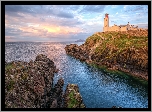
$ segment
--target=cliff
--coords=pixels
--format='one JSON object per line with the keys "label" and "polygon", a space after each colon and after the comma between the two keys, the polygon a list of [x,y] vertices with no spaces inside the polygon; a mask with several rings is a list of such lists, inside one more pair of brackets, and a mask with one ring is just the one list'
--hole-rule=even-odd
{"label": "cliff", "polygon": [[99,66],[99,67],[103,67],[109,70],[116,71],[116,70],[121,71],[128,73],[133,76],[147,80],[148,80],[148,30],[134,31],[129,30],[131,31],[123,32],[98,32],[94,34],[86,39],[85,43],[79,46],[75,44],[67,45],[65,48],[66,53],[76,58],[86,62],[89,64],[93,64]]}
{"label": "cliff", "polygon": [[[41,54],[36,57],[35,61],[25,62],[21,61],[17,61],[9,62],[10,63],[5,62],[5,108],[68,108],[68,106],[65,106],[63,98],[64,95],[63,90],[64,81],[61,77],[58,81],[53,88],[53,80],[54,74],[58,71],[53,61],[48,58],[45,55]],[[72,102],[70,101],[74,99],[69,99],[68,102]],[[74,92],[75,95],[78,92]],[[81,100],[80,104],[81,102],[82,104],[82,98]],[[74,107],[69,107],[72,108]]]}

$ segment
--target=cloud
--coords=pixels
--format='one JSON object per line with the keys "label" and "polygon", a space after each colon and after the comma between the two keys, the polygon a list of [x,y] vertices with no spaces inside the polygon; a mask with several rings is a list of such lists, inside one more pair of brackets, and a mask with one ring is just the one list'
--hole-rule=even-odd
{"label": "cloud", "polygon": [[55,6],[49,7],[48,12],[50,12],[46,14],[52,15],[57,17],[66,18],[73,18],[74,16],[72,12],[68,10],[68,6],[64,6],[60,5],[62,6]]}
{"label": "cloud", "polygon": [[20,11],[27,12],[27,10],[21,5],[6,5],[5,8],[5,12],[19,12]]}
{"label": "cloud", "polygon": [[62,19],[50,18],[52,17],[45,18],[45,22],[38,18],[34,18],[34,17],[30,15],[26,16],[23,20],[21,20],[18,18],[12,17],[11,19],[8,14],[6,17],[7,24],[6,22],[5,25],[6,26],[5,33],[6,31],[5,35],[8,36],[13,36],[11,35],[18,37],[31,37],[48,38],[57,38],[61,36],[64,38],[69,37],[67,36],[75,34],[77,33],[85,31],[81,28],[76,25],[78,25],[82,23],[80,22],[75,19],[69,19],[71,20],[66,19]]}
{"label": "cloud", "polygon": [[[96,32],[101,32],[103,29],[103,20],[106,12],[109,13],[110,22],[111,26],[115,24],[119,25],[128,23],[136,25],[139,23],[146,23],[148,20],[148,14],[144,12],[148,11],[148,7],[143,5],[141,9],[141,6],[135,6],[129,5],[125,6],[119,5],[120,6],[111,5],[113,6],[95,5],[15,5],[17,6],[12,5],[8,5],[6,6],[5,7],[5,35],[7,40],[14,41],[22,40],[26,41],[27,38],[27,40],[36,41],[64,41],[71,40],[84,39]],[[140,24],[137,26],[146,27],[146,24]],[[135,11],[130,11],[133,10]],[[124,12],[127,11],[129,12]]]}
{"label": "cloud", "polygon": [[73,14],[65,12],[61,11],[63,12],[58,12],[60,13],[56,14],[56,16],[66,18],[73,18],[74,17]]}
{"label": "cloud", "polygon": [[118,7],[118,5],[111,5],[109,6],[113,9]]}
{"label": "cloud", "polygon": [[69,10],[75,11],[80,9],[81,5],[70,5],[68,9]]}
{"label": "cloud", "polygon": [[[124,8],[124,12],[127,13],[133,13],[131,14],[138,13],[143,13],[147,14],[148,12],[148,5],[132,5],[134,6],[130,5],[127,5],[126,7],[128,8]],[[124,6],[124,7],[125,7],[125,6]]]}
{"label": "cloud", "polygon": [[[16,17],[16,16],[21,17],[25,17],[20,15],[21,14],[29,14],[35,17],[36,16],[41,15],[39,14],[46,15],[53,15],[57,17],[67,18],[71,18],[75,17],[73,15],[73,13],[71,13],[65,10],[64,12],[62,9],[53,6],[49,6],[35,5],[34,6],[30,5],[31,6],[27,5],[6,5],[5,8],[6,15],[7,13],[8,15]],[[60,7],[59,5],[58,7]]]}
{"label": "cloud", "polygon": [[82,7],[84,8],[80,11],[83,13],[88,12],[93,13],[91,12],[95,12],[99,13],[100,11],[100,13],[104,11],[105,5],[86,5]]}
{"label": "cloud", "polygon": [[111,21],[111,23],[117,23],[115,21]]}
{"label": "cloud", "polygon": [[70,20],[65,19],[63,20],[59,20],[59,22],[61,26],[65,26],[74,27],[79,26],[83,24],[84,24],[84,23],[78,20],[74,19],[70,19]]}
{"label": "cloud", "polygon": [[124,5],[123,9],[124,8],[125,9],[130,5]]}
{"label": "cloud", "polygon": [[33,6],[23,5],[6,5],[5,8],[5,13],[11,15],[9,16],[13,16],[17,17],[15,16],[24,17],[18,14],[21,13],[23,13],[28,14],[26,13],[31,14],[35,14],[38,12],[35,12],[31,9],[38,6],[35,6],[31,7]]}

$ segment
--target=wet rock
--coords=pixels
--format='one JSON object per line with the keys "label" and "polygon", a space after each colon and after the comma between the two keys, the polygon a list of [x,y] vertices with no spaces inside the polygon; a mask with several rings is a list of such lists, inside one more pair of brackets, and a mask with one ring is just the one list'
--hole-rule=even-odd
{"label": "wet rock", "polygon": [[57,105],[57,99],[54,99],[50,107],[51,108],[57,108],[58,103]]}
{"label": "wet rock", "polygon": [[121,107],[111,106],[113,107],[111,108],[123,108]]}
{"label": "wet rock", "polygon": [[85,108],[85,105],[83,103],[82,96],[80,95],[78,85],[74,84],[68,84],[64,95],[64,108]]}
{"label": "wet rock", "polygon": [[112,106],[112,108],[116,108],[116,106]]}
{"label": "wet rock", "polygon": [[[52,105],[54,105],[54,103],[52,103],[57,101],[57,108],[62,108],[62,104],[63,104],[63,98],[62,97],[63,96],[63,85],[64,85],[64,81],[63,78],[61,78],[58,80],[57,84],[55,84],[54,88],[52,89],[52,93],[51,93],[52,94],[50,99],[50,104],[52,104],[50,107],[52,107]],[[56,100],[56,101],[53,100]],[[54,107],[54,106],[53,106]]]}
{"label": "wet rock", "polygon": [[82,60],[80,61],[84,61],[88,59],[89,59],[89,52],[87,51],[86,50],[85,46],[81,45],[82,46],[78,46],[77,44],[69,44],[71,45],[67,45],[65,48],[66,53],[76,58]]}
{"label": "wet rock", "polygon": [[43,66],[47,68],[51,67],[55,68],[54,62],[48,58],[46,58],[48,57],[42,54],[40,54],[36,57],[35,61],[37,62],[41,62],[45,63],[45,66]]}

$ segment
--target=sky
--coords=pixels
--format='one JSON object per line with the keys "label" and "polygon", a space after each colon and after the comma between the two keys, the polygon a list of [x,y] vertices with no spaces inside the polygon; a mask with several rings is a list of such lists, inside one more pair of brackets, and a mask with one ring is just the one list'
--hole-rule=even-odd
{"label": "sky", "polygon": [[105,15],[107,12],[109,15],[109,25],[112,26],[115,24],[118,25],[125,25],[129,22],[132,25],[138,26],[140,28],[148,28],[148,5],[5,5],[5,41],[8,42],[28,41],[35,42],[56,42],[75,41],[81,39],[85,40],[87,38],[97,32],[102,32],[103,30],[103,23]]}

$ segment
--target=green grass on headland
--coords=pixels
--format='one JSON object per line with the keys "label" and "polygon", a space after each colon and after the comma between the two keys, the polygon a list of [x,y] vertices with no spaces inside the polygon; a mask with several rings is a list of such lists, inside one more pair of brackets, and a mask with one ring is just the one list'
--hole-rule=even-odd
{"label": "green grass on headland", "polygon": [[[101,54],[102,54],[105,49],[105,48],[110,47],[111,49],[109,50],[118,49],[116,53],[112,55],[116,55],[122,51],[129,48],[141,49],[142,48],[148,47],[148,36],[139,36],[141,37],[133,36],[129,36],[129,33],[128,35],[123,33],[117,32],[109,32],[107,33],[98,33],[94,34],[88,38],[86,40],[85,44],[91,47],[96,44],[98,43],[100,44],[96,47],[95,52]],[[113,51],[109,51],[109,53],[111,52]],[[102,38],[103,36],[104,40]]]}
{"label": "green grass on headland", "polygon": [[[119,66],[123,69],[134,71],[144,71],[146,75],[146,73],[148,69],[148,31],[144,30],[145,31],[137,31],[119,32],[98,32],[87,38],[85,44],[84,44],[86,47],[90,49],[91,58],[92,62],[93,62],[98,65],[104,65],[111,68],[115,65],[121,65]],[[143,78],[147,79],[149,78],[145,75],[144,74]],[[139,75],[141,75],[140,72]]]}

